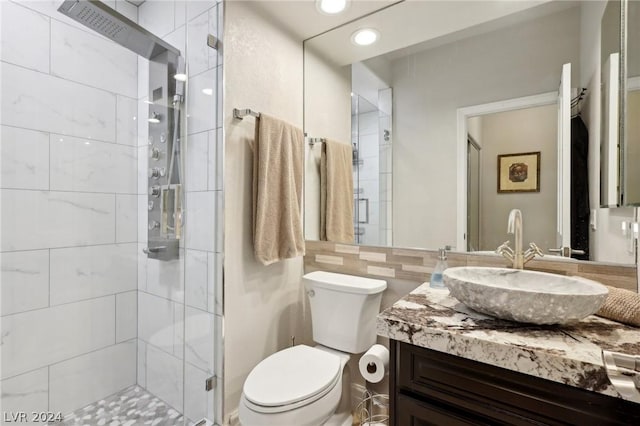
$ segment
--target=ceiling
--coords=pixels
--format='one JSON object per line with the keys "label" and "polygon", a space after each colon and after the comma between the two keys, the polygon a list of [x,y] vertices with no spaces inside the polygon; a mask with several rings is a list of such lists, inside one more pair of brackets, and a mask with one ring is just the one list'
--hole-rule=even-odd
{"label": "ceiling", "polygon": [[[252,0],[256,8],[261,11],[264,16],[277,23],[295,37],[302,41],[373,12],[379,10],[395,3],[400,3],[406,0],[348,0],[347,8],[344,12],[334,15],[326,15],[319,12],[316,7],[316,0]],[[140,6],[146,0],[125,0],[136,6]],[[230,1],[249,1],[247,0],[226,0]]]}
{"label": "ceiling", "polygon": [[[258,0],[253,2],[258,10],[271,20],[276,22],[281,26],[285,28],[295,37],[302,41],[380,9],[399,2],[398,0],[351,0],[346,10],[338,15],[326,15],[319,12],[316,8],[316,0]],[[242,1],[240,0],[228,0],[232,1]]]}
{"label": "ceiling", "polygon": [[[505,25],[511,25],[534,16],[539,16],[576,5],[573,1],[528,0],[514,1],[492,0],[431,1],[409,0],[340,27],[311,40],[304,46],[338,67],[410,47],[394,54],[397,56],[432,47],[495,29]],[[363,27],[376,28],[381,34],[380,41],[369,46],[357,46],[349,42],[351,34],[357,29]]]}

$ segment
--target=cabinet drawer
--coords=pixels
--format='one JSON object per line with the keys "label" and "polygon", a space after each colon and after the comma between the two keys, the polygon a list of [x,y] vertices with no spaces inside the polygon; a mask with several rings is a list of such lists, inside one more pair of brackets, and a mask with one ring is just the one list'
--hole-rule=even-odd
{"label": "cabinet drawer", "polygon": [[560,425],[573,424],[586,425],[621,425],[640,424],[640,405],[588,391],[455,356],[402,343],[396,343],[396,392],[404,393],[422,400],[431,401],[441,406],[452,407],[499,424],[528,425],[537,424]]}
{"label": "cabinet drawer", "polygon": [[478,418],[471,415],[450,410],[445,407],[412,398],[405,395],[399,395],[397,401],[397,410],[398,416],[396,424],[406,426],[440,426],[444,425],[449,426],[480,426],[489,424]]}

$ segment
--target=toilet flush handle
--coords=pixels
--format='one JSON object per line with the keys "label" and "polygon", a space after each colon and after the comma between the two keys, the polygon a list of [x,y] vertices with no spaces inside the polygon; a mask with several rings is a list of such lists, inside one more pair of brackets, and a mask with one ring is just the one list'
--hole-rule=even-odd
{"label": "toilet flush handle", "polygon": [[307,290],[307,295],[310,297],[314,297],[315,295],[315,291],[313,290],[309,290],[308,292]]}

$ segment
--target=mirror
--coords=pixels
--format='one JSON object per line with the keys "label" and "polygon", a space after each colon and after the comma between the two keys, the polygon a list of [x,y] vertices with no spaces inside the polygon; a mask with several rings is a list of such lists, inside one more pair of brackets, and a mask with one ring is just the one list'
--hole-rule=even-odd
{"label": "mirror", "polygon": [[625,1],[626,11],[624,20],[626,25],[625,35],[626,41],[625,57],[626,67],[626,109],[624,121],[623,192],[622,200],[624,205],[631,206],[640,206],[640,165],[638,159],[640,159],[640,1]]}
{"label": "mirror", "polygon": [[[514,207],[523,210],[525,243],[534,241],[545,250],[568,245],[561,237],[569,235],[568,192],[572,192],[570,167],[563,156],[571,142],[558,143],[571,121],[571,112],[562,120],[558,113],[559,105],[574,105],[573,116],[584,106],[577,100],[581,81],[589,81],[594,71],[582,56],[596,55],[598,44],[585,42],[587,30],[581,32],[581,21],[586,15],[596,27],[600,25],[604,3],[599,3],[597,13],[585,12],[586,2],[545,1],[519,2],[481,1],[455,2],[403,2],[305,41],[305,132],[311,137],[332,139],[354,146],[354,228],[358,244],[435,249],[445,247],[460,251],[474,250],[491,252],[510,236],[506,233],[508,212]],[[305,210],[305,237],[310,240],[319,239],[318,167],[321,149],[317,144],[306,149]],[[359,47],[350,42],[353,32],[362,27],[373,27],[381,34],[377,43]],[[566,76],[569,96],[560,101],[559,90],[565,64],[573,64]],[[589,169],[586,181],[599,182],[597,165]],[[587,250],[589,248],[588,210],[584,225]]]}
{"label": "mirror", "polygon": [[620,164],[620,133],[622,102],[620,95],[621,71],[621,23],[622,3],[617,0],[607,2],[601,22],[601,138],[600,161],[600,206],[605,207],[617,207],[622,204],[620,199],[621,189],[619,185],[621,173]]}
{"label": "mirror", "polygon": [[607,3],[602,19],[601,56],[602,125],[601,146],[601,207],[640,206],[640,164],[632,159],[640,158],[640,124],[637,118],[640,114],[640,22],[640,1],[612,0]]}

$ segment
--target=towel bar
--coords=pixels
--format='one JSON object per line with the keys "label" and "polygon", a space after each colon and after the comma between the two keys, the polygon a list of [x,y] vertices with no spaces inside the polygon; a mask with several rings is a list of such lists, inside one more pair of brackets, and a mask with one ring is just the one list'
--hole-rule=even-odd
{"label": "towel bar", "polygon": [[258,118],[260,117],[260,113],[254,111],[250,109],[240,109],[234,108],[233,110],[233,114],[234,118],[242,120],[245,116],[250,116]]}
{"label": "towel bar", "polygon": [[[243,109],[233,108],[233,114],[234,118],[242,120],[245,116],[251,116],[256,118],[260,118],[260,113],[254,111],[250,109]],[[307,137],[305,132],[305,138],[306,136],[310,147],[317,143],[322,143],[326,142],[326,138],[313,138]]]}
{"label": "towel bar", "polygon": [[322,143],[326,142],[326,139],[324,138],[313,138],[309,137],[307,138],[309,146],[312,146],[317,143]]}

